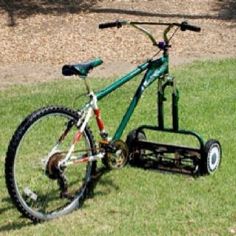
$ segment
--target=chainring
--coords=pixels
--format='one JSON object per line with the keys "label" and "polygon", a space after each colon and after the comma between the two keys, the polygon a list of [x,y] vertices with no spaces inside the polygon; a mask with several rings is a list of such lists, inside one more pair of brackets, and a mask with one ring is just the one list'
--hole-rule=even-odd
{"label": "chainring", "polygon": [[129,151],[126,143],[121,140],[117,140],[109,144],[111,147],[106,152],[106,154],[103,160],[103,163],[110,169],[119,169],[125,166],[128,160],[128,157]]}

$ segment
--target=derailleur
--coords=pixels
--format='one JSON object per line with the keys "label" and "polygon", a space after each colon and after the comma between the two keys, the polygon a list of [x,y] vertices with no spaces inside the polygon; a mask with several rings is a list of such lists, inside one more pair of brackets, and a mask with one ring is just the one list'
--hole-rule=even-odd
{"label": "derailleur", "polygon": [[70,198],[68,191],[68,185],[66,177],[64,174],[64,169],[59,168],[58,164],[64,157],[63,153],[57,152],[53,154],[49,159],[46,166],[46,170],[45,172],[48,177],[53,180],[57,180],[58,185],[60,190],[60,197],[63,198]]}

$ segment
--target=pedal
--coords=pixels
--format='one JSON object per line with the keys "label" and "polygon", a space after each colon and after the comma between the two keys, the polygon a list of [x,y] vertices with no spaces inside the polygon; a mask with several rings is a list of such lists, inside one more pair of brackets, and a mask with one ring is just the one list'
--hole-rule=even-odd
{"label": "pedal", "polygon": [[36,202],[38,198],[37,194],[32,191],[29,187],[25,187],[23,191],[24,193],[27,197],[35,202]]}

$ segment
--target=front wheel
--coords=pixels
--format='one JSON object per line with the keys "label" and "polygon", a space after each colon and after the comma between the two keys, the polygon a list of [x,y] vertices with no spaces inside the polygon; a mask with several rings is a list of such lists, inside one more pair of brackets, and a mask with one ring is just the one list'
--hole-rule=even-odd
{"label": "front wheel", "polygon": [[222,156],[222,150],[219,141],[215,140],[208,140],[204,146],[202,155],[201,160],[201,164],[200,169],[202,174],[205,175],[209,174],[208,175],[212,174],[217,170],[220,165]]}
{"label": "front wheel", "polygon": [[[95,163],[90,161],[85,164],[70,165],[62,170],[58,168],[58,162],[64,158],[67,153],[77,129],[76,124],[79,118],[78,112],[62,107],[57,107],[51,106],[34,112],[26,118],[16,130],[10,142],[7,153],[5,164],[5,175],[7,188],[12,200],[19,211],[25,216],[36,222],[48,220],[69,213],[81,204],[86,192],[86,188],[90,180]],[[76,156],[90,156],[95,150],[95,144],[93,136],[89,128],[86,127],[73,155]]]}

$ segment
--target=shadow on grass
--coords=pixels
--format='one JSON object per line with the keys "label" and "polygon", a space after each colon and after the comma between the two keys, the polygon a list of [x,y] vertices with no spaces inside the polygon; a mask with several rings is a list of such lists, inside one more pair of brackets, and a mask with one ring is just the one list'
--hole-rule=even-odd
{"label": "shadow on grass", "polygon": [[7,211],[13,208],[14,208],[14,207],[10,198],[11,197],[7,197],[2,199],[2,203],[6,203],[9,205],[7,206],[2,208],[1,206],[0,210],[0,215],[1,215]]}
{"label": "shadow on grass", "polygon": [[[4,224],[0,226],[0,233],[3,232],[8,232],[13,230],[17,230],[33,224],[32,222],[26,222],[21,215],[16,221],[9,219],[5,219],[5,223]],[[3,208],[0,208],[0,215],[1,215],[8,211],[12,209],[15,209],[14,205],[13,205],[11,200],[10,197],[7,197],[2,199],[2,202],[6,202],[7,204],[7,206]],[[21,220],[22,218],[22,222]]]}
{"label": "shadow on grass", "polygon": [[96,187],[99,182],[99,185],[109,186],[109,187],[114,189],[117,190],[120,188],[111,181],[112,180],[106,179],[102,179],[102,178],[105,174],[109,173],[110,169],[109,171],[106,167],[102,167],[98,169],[92,178],[92,180],[88,187],[88,194],[87,194],[89,198],[90,198],[94,197],[98,195],[103,195],[107,193],[103,191],[97,191],[95,192]]}
{"label": "shadow on grass", "polygon": [[137,161],[129,163],[131,167],[145,169],[145,170],[156,171],[160,172],[164,174],[176,174],[183,175],[196,178],[200,176],[200,174],[198,170],[193,168],[193,167],[181,165],[177,165],[173,162],[165,161],[167,162],[159,162],[147,159]]}
{"label": "shadow on grass", "polygon": [[19,222],[19,220],[15,221],[17,222],[12,222],[4,224],[5,225],[0,226],[0,232],[8,232],[9,234],[9,231],[18,230],[31,225],[34,225],[34,223],[30,222]]}
{"label": "shadow on grass", "polygon": [[[86,196],[87,197],[81,201],[86,200],[86,198],[91,198],[96,196],[98,195],[102,195],[107,194],[106,192],[102,191],[96,191],[95,193],[95,189],[99,181],[100,186],[101,185],[109,186],[109,188],[112,188],[118,190],[118,186],[114,184],[111,180],[107,179],[103,180],[102,178],[105,174],[109,172],[106,167],[102,167],[98,169],[97,170],[87,188],[87,192]],[[0,226],[0,233],[2,232],[6,232],[18,230],[28,226],[34,225],[37,223],[32,222],[28,219],[21,215],[19,218],[15,219],[15,217],[12,219],[6,219],[4,224]],[[6,207],[0,208],[0,214],[4,214],[7,211],[14,209],[16,210],[15,206],[13,205],[11,200],[10,197],[2,198],[2,202],[5,202]]]}

